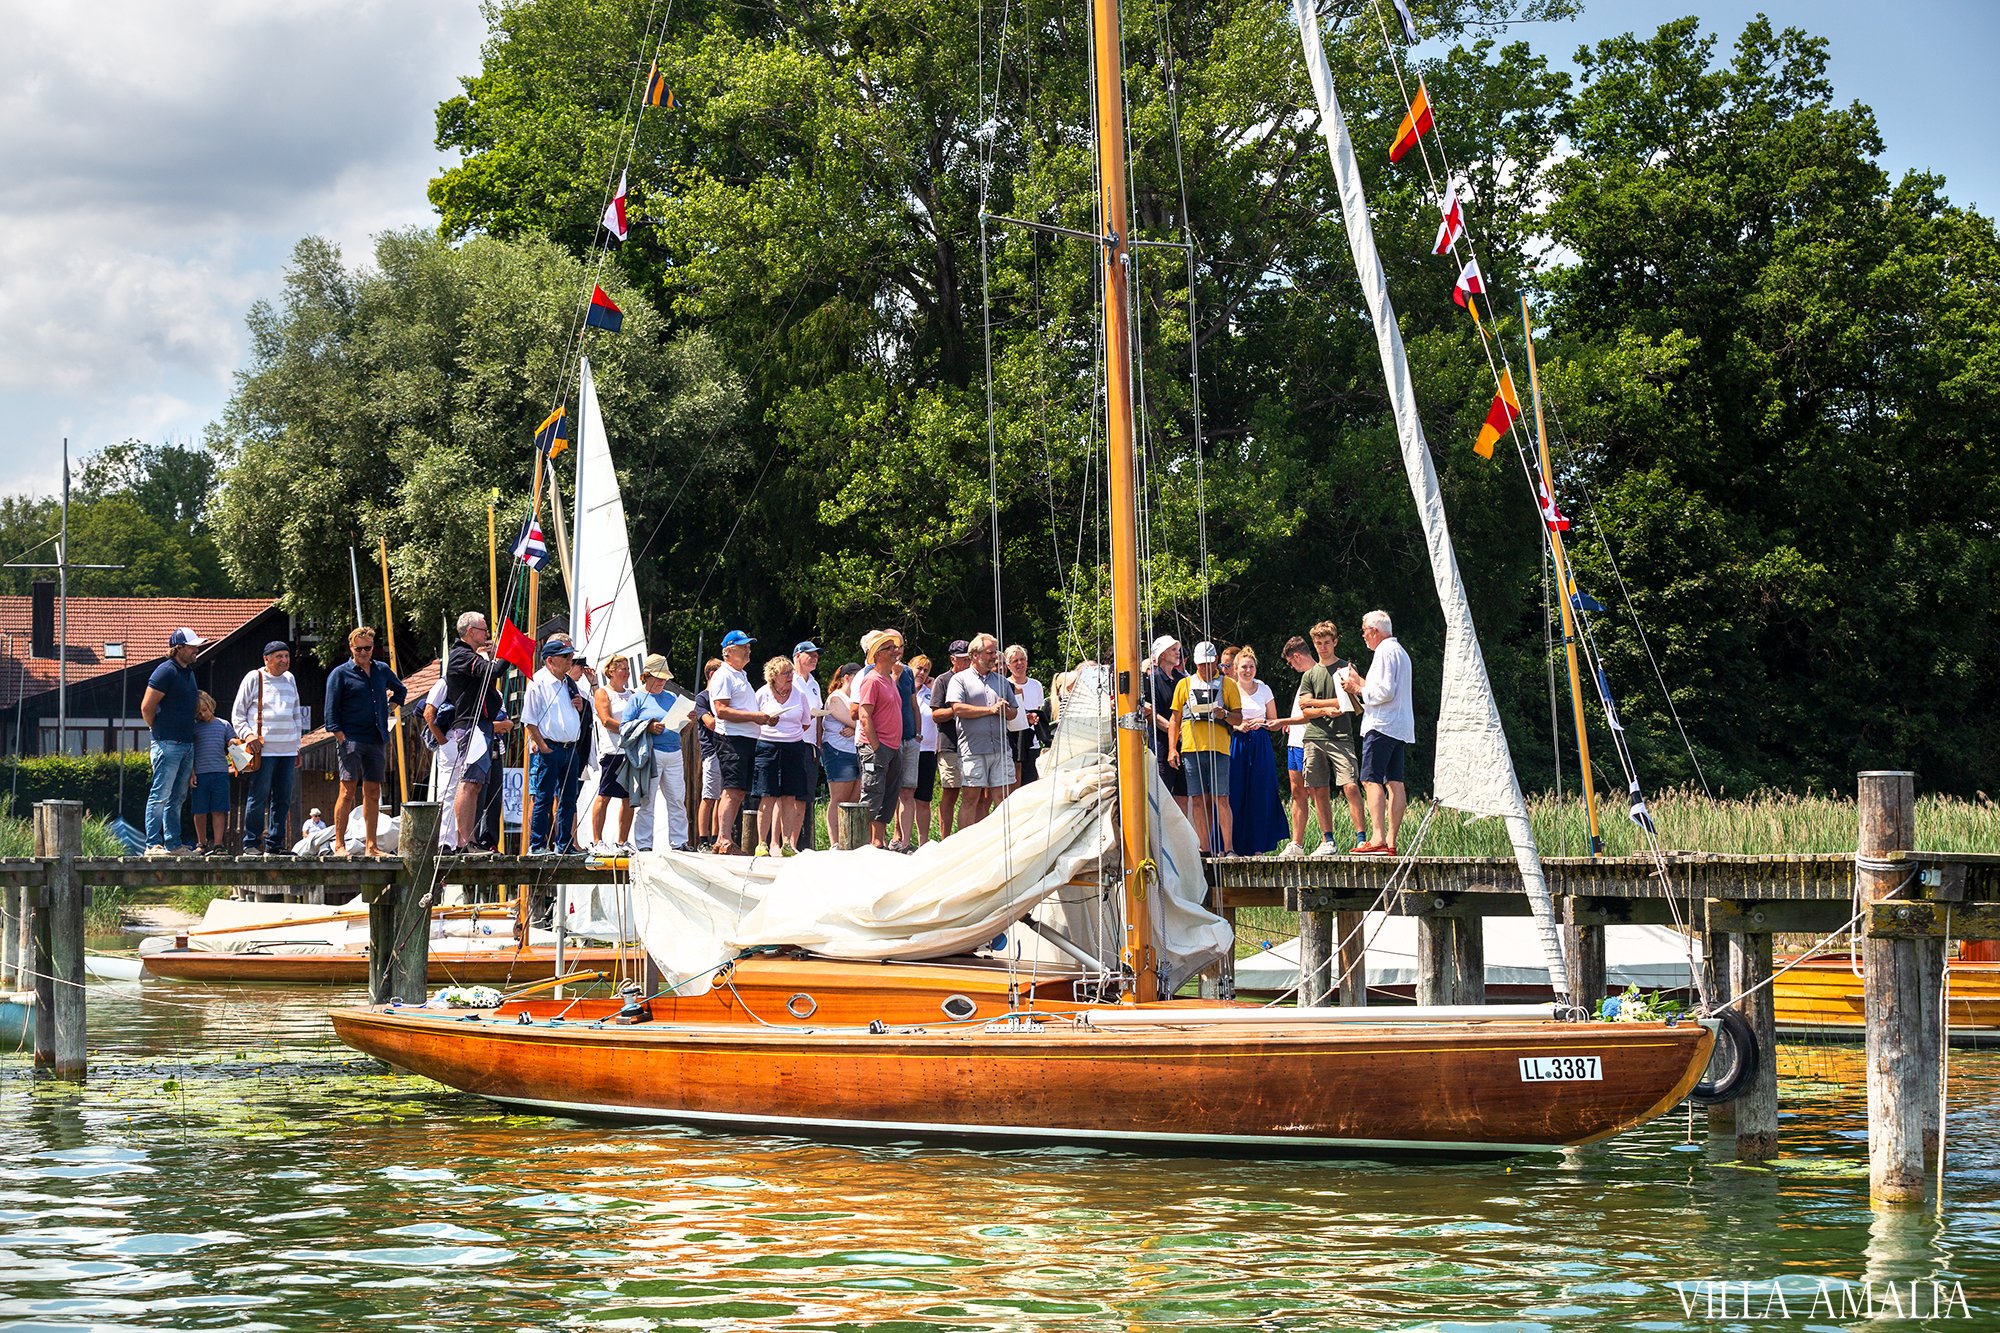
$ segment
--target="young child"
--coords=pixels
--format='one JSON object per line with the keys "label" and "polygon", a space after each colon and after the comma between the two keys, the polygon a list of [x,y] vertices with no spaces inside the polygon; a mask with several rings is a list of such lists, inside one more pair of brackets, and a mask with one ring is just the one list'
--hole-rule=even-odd
{"label": "young child", "polygon": [[198,694],[196,714],[192,808],[201,855],[216,856],[227,855],[223,844],[231,794],[228,752],[230,743],[237,739],[233,725],[216,716],[216,701],[205,691]]}

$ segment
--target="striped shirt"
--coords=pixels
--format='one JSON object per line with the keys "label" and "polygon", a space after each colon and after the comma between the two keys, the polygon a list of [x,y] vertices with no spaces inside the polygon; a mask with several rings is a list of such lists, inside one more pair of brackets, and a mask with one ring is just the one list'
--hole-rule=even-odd
{"label": "striped shirt", "polygon": [[[263,754],[275,757],[296,756],[300,748],[304,720],[295,678],[289,671],[273,676],[260,669],[246,676],[241,682],[232,708],[231,719],[238,737],[247,738],[261,733],[265,740]],[[258,699],[260,677],[262,681],[262,724],[260,730]]]}

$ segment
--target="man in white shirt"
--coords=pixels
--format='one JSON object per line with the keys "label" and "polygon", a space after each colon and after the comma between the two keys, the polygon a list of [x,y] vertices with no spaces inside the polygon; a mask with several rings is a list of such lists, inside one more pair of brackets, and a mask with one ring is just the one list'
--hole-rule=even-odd
{"label": "man in white shirt", "polygon": [[717,722],[714,730],[722,771],[722,794],[717,804],[715,852],[724,855],[736,853],[739,816],[754,779],[756,746],[761,726],[776,723],[777,714],[759,709],[756,688],[752,686],[745,671],[756,640],[742,630],[729,630],[722,642],[722,663],[707,681],[710,704]]}
{"label": "man in white shirt", "polygon": [[303,730],[303,717],[295,679],[289,671],[289,644],[272,640],[263,649],[263,667],[242,679],[232,707],[231,718],[236,733],[259,760],[257,769],[250,774],[243,829],[243,854],[249,857],[291,855],[288,829],[297,759]]}
{"label": "man in white shirt", "polygon": [[[805,640],[795,646],[793,656],[795,688],[802,690],[810,702],[813,713],[807,725],[805,738],[812,746],[809,757],[811,789],[816,793],[819,785],[819,756],[824,707],[823,692],[814,676],[822,654],[815,641]],[[804,850],[810,850],[811,838],[806,838]]]}
{"label": "man in white shirt", "polygon": [[1395,637],[1391,620],[1386,611],[1374,610],[1362,617],[1362,637],[1373,656],[1365,682],[1349,669],[1341,686],[1362,705],[1360,776],[1366,792],[1370,838],[1356,853],[1396,855],[1397,838],[1406,805],[1405,748],[1416,740],[1411,695],[1411,665],[1409,657]]}
{"label": "man in white shirt", "polygon": [[568,677],[575,653],[571,644],[562,638],[550,638],[542,647],[543,668],[531,679],[524,693],[522,718],[531,755],[529,783],[530,817],[530,852],[566,854],[573,852],[579,747],[586,699]]}

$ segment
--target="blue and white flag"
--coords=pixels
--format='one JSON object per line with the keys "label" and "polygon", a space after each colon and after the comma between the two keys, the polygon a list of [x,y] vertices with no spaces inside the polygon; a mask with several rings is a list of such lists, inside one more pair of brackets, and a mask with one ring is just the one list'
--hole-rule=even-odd
{"label": "blue and white flag", "polygon": [[1571,603],[1574,610],[1581,612],[1603,613],[1606,608],[1594,598],[1580,590],[1573,590],[1571,598]]}
{"label": "blue and white flag", "polygon": [[540,570],[548,559],[548,549],[538,519],[531,516],[525,524],[513,548],[514,556],[534,570]]}
{"label": "blue and white flag", "polygon": [[1392,0],[1406,42],[1413,45],[1420,41],[1407,0]]}

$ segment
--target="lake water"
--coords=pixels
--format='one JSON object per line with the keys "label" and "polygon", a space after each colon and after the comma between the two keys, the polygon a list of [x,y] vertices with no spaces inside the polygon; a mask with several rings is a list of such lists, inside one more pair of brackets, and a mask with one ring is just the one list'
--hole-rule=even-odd
{"label": "lake water", "polygon": [[[353,1056],[333,1041],[323,1012],[336,993],[144,983],[91,990],[92,1078],[80,1088],[35,1081],[23,1056],[0,1058],[0,1329],[842,1329],[1199,1328],[1206,1330],[1827,1328],[1870,1323],[1813,1309],[1819,1279],[1958,1282],[1966,1303],[1922,1327],[2000,1329],[2000,1052],[1954,1052],[1946,1215],[1870,1214],[1859,1048],[1784,1048],[1784,1157],[1771,1168],[1744,1168],[1683,1113],[1608,1145],[1564,1155],[1489,1163],[1397,1164],[1159,1160],[1081,1149],[986,1152],[927,1146],[853,1146],[520,1116]],[[1728,1281],[1726,1308],[1691,1284]],[[1775,1279],[1791,1318],[1772,1306]]]}

